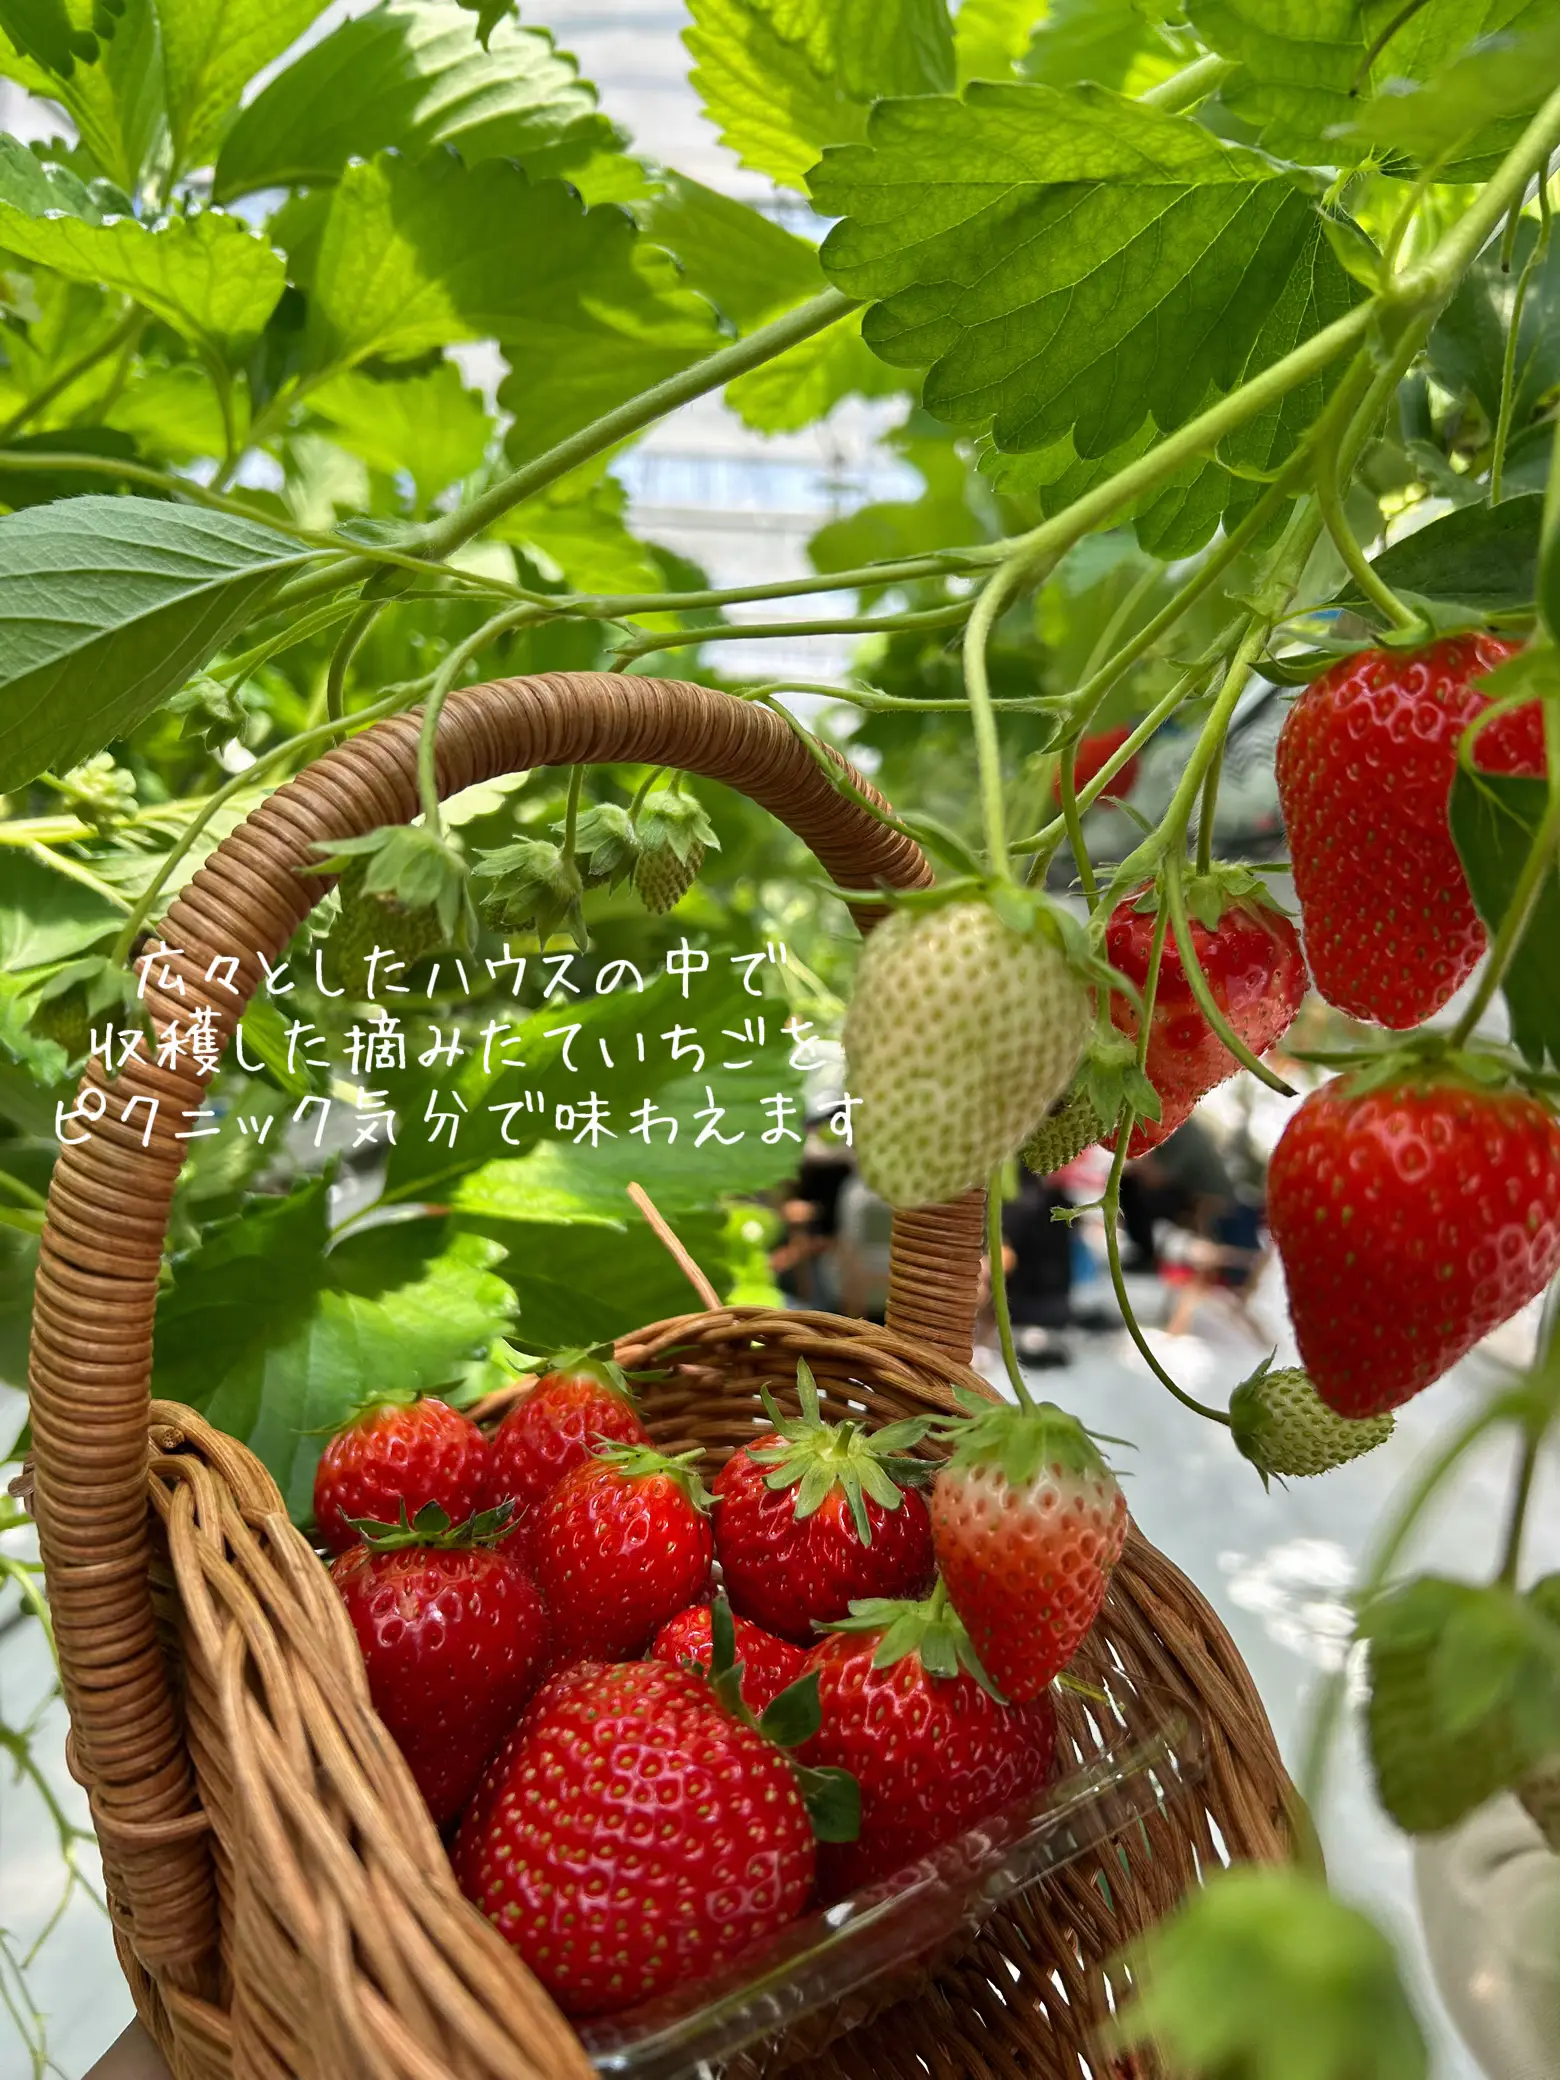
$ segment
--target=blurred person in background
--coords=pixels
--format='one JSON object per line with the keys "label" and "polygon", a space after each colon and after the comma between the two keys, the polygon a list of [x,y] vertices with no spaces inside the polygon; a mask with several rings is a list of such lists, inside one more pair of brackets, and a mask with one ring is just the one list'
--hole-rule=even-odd
{"label": "blurred person in background", "polygon": [[837,1225],[841,1194],[854,1173],[854,1159],[850,1146],[826,1129],[839,1107],[839,1097],[827,1094],[807,1111],[805,1139],[797,1173],[781,1193],[780,1211],[788,1229],[784,1240],[770,1255],[770,1266],[789,1306],[835,1312],[839,1307],[839,1280],[837,1264]]}
{"label": "blurred person in background", "polygon": [[1213,1238],[1220,1224],[1229,1220],[1239,1203],[1230,1172],[1216,1140],[1195,1114],[1161,1144],[1125,1165],[1120,1188],[1121,1221],[1131,1247],[1123,1262],[1123,1270],[1145,1273],[1159,1268],[1157,1229],[1161,1221],[1200,1236]]}
{"label": "blurred person in background", "polygon": [[893,1211],[854,1171],[847,1179],[838,1198],[835,1246],[838,1307],[840,1313],[882,1324],[885,1319],[888,1294]]}

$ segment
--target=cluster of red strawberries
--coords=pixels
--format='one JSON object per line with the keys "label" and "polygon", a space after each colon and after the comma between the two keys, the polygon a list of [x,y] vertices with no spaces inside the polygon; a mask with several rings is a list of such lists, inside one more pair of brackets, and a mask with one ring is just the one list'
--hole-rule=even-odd
{"label": "cluster of red strawberries", "polygon": [[[1490,635],[1451,636],[1416,652],[1361,650],[1311,681],[1285,720],[1276,770],[1305,942],[1245,868],[1216,867],[1186,886],[1190,956],[1157,915],[1154,891],[1136,891],[1109,918],[1105,947],[1111,965],[1142,990],[1161,948],[1144,1070],[1160,1101],[1159,1118],[1136,1123],[1128,1152],[1138,1156],[1161,1142],[1239,1062],[1206,1016],[1205,996],[1253,1056],[1281,1040],[1301,1005],[1309,970],[1322,997],[1350,1015],[1403,1034],[1434,1016],[1472,973],[1487,942],[1449,828],[1449,802],[1461,737],[1492,705],[1480,682],[1517,648]],[[1543,1288],[1560,1267],[1560,1123],[1502,1056],[1417,1034],[1324,1084],[1299,1109],[1278,1143],[1268,1178],[1268,1221],[1283,1261],[1300,1356],[1321,1398],[1342,1417],[1372,1418],[1412,1397]],[[1473,756],[1483,772],[1540,776],[1546,769],[1540,704],[1508,706],[1481,725]],[[1139,1014],[1120,993],[1111,1002],[1113,1023],[1135,1039]],[[1101,1124],[1085,1105],[1073,1105],[1076,1148]],[[1083,740],[1078,771],[1093,763],[1092,739]]]}
{"label": "cluster of red strawberries", "polygon": [[[1049,1689],[1094,1622],[1126,1533],[1126,1504],[1090,1437],[1059,1409],[978,1402],[947,1418],[908,1418],[875,1430],[824,1420],[807,1362],[797,1363],[798,1416],[786,1418],[764,1390],[771,1429],[732,1453],[707,1490],[691,1453],[657,1453],[618,1366],[598,1352],[569,1354],[538,1379],[489,1439],[471,1419],[435,1399],[378,1403],[328,1444],[315,1481],[315,1521],[363,1653],[372,1700],[449,1840],[457,1879],[570,2016],[612,2014],[712,1971],[810,1909],[883,1881],[974,1825],[1035,1801],[1051,1771],[1057,1729]],[[941,1463],[914,1450],[934,1430],[953,1450]]]}

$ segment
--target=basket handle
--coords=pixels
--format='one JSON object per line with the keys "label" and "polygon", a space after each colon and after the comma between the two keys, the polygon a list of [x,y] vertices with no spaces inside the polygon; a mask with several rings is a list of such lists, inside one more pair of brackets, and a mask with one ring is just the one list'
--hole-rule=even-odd
{"label": "basket handle", "polygon": [[[176,1978],[199,1974],[215,1928],[209,1847],[187,1824],[196,1804],[189,1760],[155,1625],[149,1568],[147,1473],[149,1387],[158,1278],[174,1186],[184,1157],[178,1122],[200,1106],[205,1087],[192,1065],[164,1069],[135,1057],[115,1079],[111,1105],[86,1139],[63,1148],[52,1177],[33,1308],[30,1383],[40,1543],[78,1758],[117,1867],[118,1893],[143,1962]],[[776,713],[700,685],[575,672],[496,682],[453,694],[441,712],[436,745],[440,796],[514,770],[578,763],[640,762],[679,768],[735,786],[788,825],[843,887],[924,886],[932,876],[920,849],[838,791],[806,746]],[[223,1046],[262,978],[260,953],[274,963],[331,878],[307,875],[314,840],[350,837],[416,816],[419,712],[389,718],[338,747],[272,795],[220,845],[168,910],[156,971],[169,985],[145,991],[159,1025],[209,1006]],[[950,1205],[901,1213],[894,1220],[889,1324],[964,1361],[969,1355],[982,1222],[981,1193]],[[879,799],[840,759],[840,768],[869,799]],[[868,928],[880,911],[864,905],[857,922]],[[81,1090],[104,1081],[94,1060]]]}

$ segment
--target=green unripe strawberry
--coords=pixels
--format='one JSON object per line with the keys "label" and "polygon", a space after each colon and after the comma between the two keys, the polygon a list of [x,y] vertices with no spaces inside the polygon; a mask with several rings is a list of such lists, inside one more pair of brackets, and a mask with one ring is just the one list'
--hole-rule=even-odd
{"label": "green unripe strawberry", "polygon": [[38,1037],[59,1044],[72,1064],[86,1056],[91,1045],[92,1021],[85,988],[78,982],[59,994],[41,999],[35,1003],[28,1017],[29,1028]]}
{"label": "green unripe strawberry", "polygon": [[1299,1368],[1271,1369],[1271,1357],[1233,1391],[1230,1403],[1231,1430],[1238,1449],[1257,1467],[1262,1476],[1307,1477],[1323,1474],[1381,1445],[1393,1433],[1394,1419],[1390,1412],[1361,1420],[1339,1416],[1322,1401],[1308,1375]]}
{"label": "green unripe strawberry", "polygon": [[1091,1023],[1089,997],[1063,941],[1065,930],[1048,904],[1005,891],[1018,923],[1007,922],[984,893],[898,909],[874,931],[864,948],[844,1029],[850,1093],[861,1101],[855,1131],[858,1162],[866,1183],[893,1206],[903,1207],[949,1200],[978,1184],[1030,1134],[1072,1078]]}
{"label": "green unripe strawberry", "polygon": [[[330,985],[359,997],[366,996],[369,984],[369,958],[376,946],[410,968],[415,962],[446,947],[448,941],[435,908],[410,909],[362,889],[368,862],[358,857],[342,868],[338,885],[341,898],[341,911],[325,943],[325,976]],[[376,991],[381,990],[392,972],[383,960],[377,964]]]}
{"label": "green unripe strawberry", "polygon": [[1105,1129],[1088,1090],[1081,1083],[1075,1085],[1052,1106],[1021,1150],[1022,1159],[1030,1170],[1041,1176],[1049,1176],[1070,1164],[1086,1149],[1099,1140]]}
{"label": "green unripe strawberry", "polygon": [[640,850],[632,868],[635,891],[653,915],[671,910],[694,883],[709,849],[719,849],[719,840],[698,800],[666,788],[649,793],[641,807],[636,826]]}

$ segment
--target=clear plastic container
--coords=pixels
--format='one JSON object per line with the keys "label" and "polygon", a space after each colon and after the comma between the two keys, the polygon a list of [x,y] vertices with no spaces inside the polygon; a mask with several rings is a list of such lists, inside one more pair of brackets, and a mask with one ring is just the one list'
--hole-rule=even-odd
{"label": "clear plastic container", "polygon": [[581,2025],[581,2039],[598,2072],[628,2080],[719,2080],[743,2054],[783,2036],[802,2062],[894,2001],[914,1995],[930,1971],[958,1955],[999,1907],[1112,1837],[1184,1798],[1203,1774],[1203,1743],[1188,1703],[1133,1687],[1112,1673],[1096,1688],[1077,1685],[1063,1701],[1058,1754],[1071,1753],[1041,1799],[983,1823],[872,1889],[790,1925],[717,1976],[619,2015]]}

